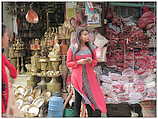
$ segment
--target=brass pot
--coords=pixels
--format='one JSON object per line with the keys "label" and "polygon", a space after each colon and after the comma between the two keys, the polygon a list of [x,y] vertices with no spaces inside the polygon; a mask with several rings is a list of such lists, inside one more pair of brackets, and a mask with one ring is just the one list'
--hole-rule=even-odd
{"label": "brass pot", "polygon": [[46,71],[47,69],[47,58],[40,58],[39,62],[41,63],[41,69],[42,71]]}
{"label": "brass pot", "polygon": [[60,92],[61,88],[61,84],[58,82],[57,81],[55,78],[51,78],[53,79],[48,83],[47,84],[47,90],[53,93],[56,92]]}
{"label": "brass pot", "polygon": [[60,63],[61,60],[54,60],[50,59],[51,69],[51,71],[55,72],[59,71],[59,67]]}

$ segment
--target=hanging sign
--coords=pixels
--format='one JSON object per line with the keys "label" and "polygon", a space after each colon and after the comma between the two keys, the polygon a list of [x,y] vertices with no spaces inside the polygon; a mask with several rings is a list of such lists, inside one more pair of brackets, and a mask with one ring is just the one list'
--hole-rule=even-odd
{"label": "hanging sign", "polygon": [[91,26],[95,25],[99,25],[100,27],[101,23],[101,16],[98,9],[96,7],[95,9],[92,3],[93,2],[86,2],[85,5],[85,14],[87,17],[87,25],[89,26],[93,25]]}
{"label": "hanging sign", "polygon": [[92,2],[87,2],[87,5],[90,10],[90,11],[94,11],[94,8]]}

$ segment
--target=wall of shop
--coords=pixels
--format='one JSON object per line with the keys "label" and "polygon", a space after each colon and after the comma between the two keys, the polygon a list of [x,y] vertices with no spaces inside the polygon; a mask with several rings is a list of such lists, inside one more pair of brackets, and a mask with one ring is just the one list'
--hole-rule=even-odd
{"label": "wall of shop", "polygon": [[3,11],[2,12],[3,16],[2,14],[2,21],[8,28],[12,33],[14,31],[13,26],[14,28],[13,23],[13,16],[8,14],[7,10],[6,9],[6,5],[7,5],[4,1],[2,4]]}

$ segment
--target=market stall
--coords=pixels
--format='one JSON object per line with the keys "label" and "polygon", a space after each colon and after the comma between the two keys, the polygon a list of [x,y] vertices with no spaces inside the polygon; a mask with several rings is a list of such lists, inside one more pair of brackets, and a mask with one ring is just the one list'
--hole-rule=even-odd
{"label": "market stall", "polygon": [[[96,67],[96,71],[99,77],[102,82],[102,86],[105,92],[106,98],[107,103],[118,104],[126,102],[131,105],[134,104],[141,104],[145,101],[152,102],[156,100],[156,48],[155,43],[156,45],[155,17],[154,13],[147,7],[141,6],[141,13],[139,18],[137,15],[139,13],[130,16],[126,12],[117,12],[123,14],[119,16],[109,7],[106,18],[110,21],[105,25],[105,34],[104,36],[108,39],[108,43],[106,55],[106,62],[101,64]],[[135,11],[134,6],[131,6],[128,4],[130,8],[129,9]],[[143,105],[142,104],[143,111],[144,116],[147,116],[145,113]],[[137,112],[139,116],[143,116],[141,112]],[[128,10],[128,6],[121,8]],[[128,5],[123,3],[121,6]],[[128,17],[124,17],[125,13]],[[110,4],[117,5],[117,4],[112,3]],[[153,112],[155,109],[153,106]],[[114,10],[122,9],[120,8]]]}
{"label": "market stall", "polygon": [[[14,6],[11,2],[6,3],[8,11],[16,16],[17,20],[16,24],[18,29],[16,36],[12,42],[9,49],[9,57],[11,61],[16,67],[19,73],[18,80],[14,85],[14,93],[18,107],[24,115],[24,117],[53,117],[52,113],[53,107],[53,101],[59,101],[61,105],[60,105],[58,116],[64,113],[63,104],[66,99],[68,94],[70,93],[67,88],[70,84],[71,77],[70,72],[66,65],[66,57],[68,48],[72,42],[74,43],[72,34],[75,30],[71,22],[71,17],[75,19],[77,24],[76,27],[87,27],[90,31],[89,35],[91,42],[95,47],[97,56],[98,64],[95,68],[96,74],[105,95],[105,100],[107,104],[107,117],[156,117],[155,107],[156,108],[156,56],[156,18],[155,12],[156,7],[155,2],[148,3],[142,2],[135,3],[119,2],[102,2],[104,3],[96,2],[52,2],[49,5],[46,1],[42,3],[38,2],[30,2],[32,3],[22,2],[18,3],[14,2]],[[72,105],[67,104],[65,110],[70,111],[63,115],[67,117],[73,116],[73,110]],[[83,106],[81,110],[81,117],[87,117],[87,113]],[[62,94],[64,98],[57,99],[53,97],[61,97]],[[134,110],[137,108],[141,110]]]}

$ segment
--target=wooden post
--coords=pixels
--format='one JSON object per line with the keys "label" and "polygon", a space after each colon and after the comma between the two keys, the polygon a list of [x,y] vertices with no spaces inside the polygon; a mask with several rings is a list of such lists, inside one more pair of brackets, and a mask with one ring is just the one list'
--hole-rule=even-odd
{"label": "wooden post", "polygon": [[101,25],[104,26],[104,22],[105,14],[105,2],[104,2],[102,3],[101,4],[102,11],[101,16]]}

